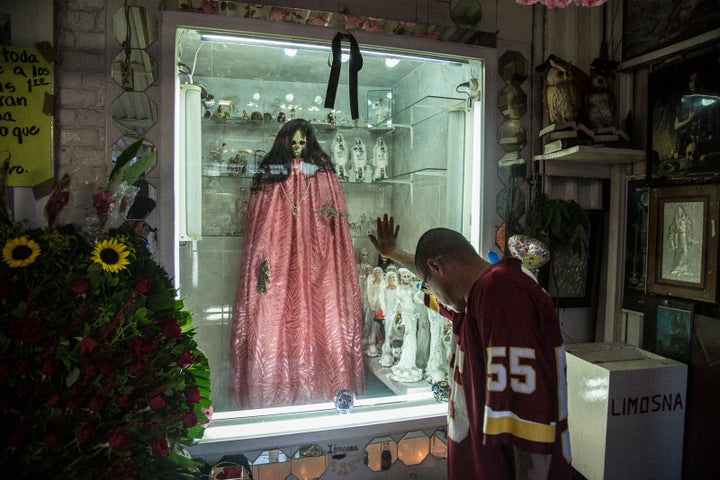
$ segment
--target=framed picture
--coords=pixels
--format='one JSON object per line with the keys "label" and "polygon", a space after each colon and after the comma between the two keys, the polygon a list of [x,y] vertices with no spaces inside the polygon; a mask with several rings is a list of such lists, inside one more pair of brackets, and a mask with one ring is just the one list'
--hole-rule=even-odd
{"label": "framed picture", "polygon": [[704,49],[687,53],[673,62],[667,62],[658,67],[653,68],[649,75],[648,123],[649,145],[647,173],[648,180],[656,184],[662,184],[695,181],[706,181],[720,178],[720,137],[717,133],[720,129],[720,47],[719,43]]}
{"label": "framed picture", "polygon": [[654,352],[662,356],[686,363],[690,363],[691,359],[693,334],[693,320],[695,309],[695,303],[660,297],[648,296],[646,315],[647,318],[644,343],[644,348]]}
{"label": "framed picture", "polygon": [[681,41],[689,39],[718,28],[720,24],[720,0],[700,0],[691,2],[660,0],[624,0],[623,15],[622,59],[626,61]]}
{"label": "framed picture", "polygon": [[647,292],[652,293],[713,303],[717,301],[718,232],[720,184],[705,184],[651,188],[650,193],[648,259],[647,278]]}
{"label": "framed picture", "polygon": [[640,312],[644,311],[644,299],[646,284],[648,221],[650,189],[644,179],[630,179],[627,186],[625,252],[623,294],[622,307],[626,309]]}

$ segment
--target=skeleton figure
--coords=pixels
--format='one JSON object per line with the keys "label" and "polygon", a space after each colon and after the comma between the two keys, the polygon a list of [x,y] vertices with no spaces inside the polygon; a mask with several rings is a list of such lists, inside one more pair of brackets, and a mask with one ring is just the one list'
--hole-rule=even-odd
{"label": "skeleton figure", "polygon": [[354,173],[354,182],[367,182],[366,168],[368,164],[367,157],[367,153],[364,145],[361,139],[358,137],[354,139],[354,144],[352,148],[352,161]]}
{"label": "skeleton figure", "polygon": [[335,141],[332,148],[333,159],[341,181],[347,181],[347,177],[345,174],[345,170],[349,160],[349,153],[342,133],[335,136]]}
{"label": "skeleton figure", "polygon": [[414,299],[414,293],[409,285],[401,285],[398,293],[397,310],[401,315],[404,332],[401,355],[399,360],[396,365],[392,367],[391,379],[401,382],[414,382],[419,381],[422,377],[423,371],[416,366],[418,316]]}
{"label": "skeleton figure", "polygon": [[373,162],[375,170],[373,177],[373,181],[379,181],[385,179],[389,160],[388,159],[387,149],[384,142],[383,138],[378,138],[378,139],[374,148],[374,157]]}
{"label": "skeleton figure", "polygon": [[379,354],[378,348],[376,344],[376,331],[374,319],[378,311],[383,311],[385,302],[384,295],[384,273],[381,267],[375,267],[368,278],[366,290],[367,294],[367,306],[365,312],[365,329],[368,333],[366,340],[367,348],[366,353],[373,358]]}
{"label": "skeleton figure", "polygon": [[396,273],[392,271],[385,272],[385,310],[386,316],[384,337],[384,341],[381,350],[380,365],[387,367],[392,366],[394,361],[392,353],[392,342],[396,335],[394,329],[394,320],[397,310],[398,297],[399,291],[399,287]]}

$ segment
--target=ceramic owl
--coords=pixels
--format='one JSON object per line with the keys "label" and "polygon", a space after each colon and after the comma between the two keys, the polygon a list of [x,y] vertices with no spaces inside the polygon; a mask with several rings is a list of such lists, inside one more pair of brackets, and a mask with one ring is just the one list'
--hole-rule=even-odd
{"label": "ceramic owl", "polygon": [[545,74],[545,81],[543,89],[543,105],[551,123],[569,122],[576,121],[580,118],[583,105],[582,95],[574,77],[574,71],[570,64],[551,54],[550,59],[535,70]]}
{"label": "ceramic owl", "polygon": [[605,127],[613,127],[615,122],[615,114],[616,106],[614,94],[612,89],[613,72],[619,62],[598,58],[592,62],[590,69],[590,76],[588,84],[589,90],[585,98],[585,109],[588,126],[594,130]]}

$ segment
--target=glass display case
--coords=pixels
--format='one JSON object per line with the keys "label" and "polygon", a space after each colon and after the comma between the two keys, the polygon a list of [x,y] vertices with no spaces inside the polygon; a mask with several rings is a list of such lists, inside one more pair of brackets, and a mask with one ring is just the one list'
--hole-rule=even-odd
{"label": "glass display case", "polygon": [[[176,74],[177,96],[192,91],[192,96],[178,102],[176,145],[180,182],[176,190],[176,283],[188,309],[193,311],[198,342],[209,359],[212,373],[212,400],[216,412],[230,409],[228,390],[230,331],[244,238],[243,221],[253,176],[282,125],[293,118],[304,118],[312,123],[321,146],[333,161],[348,207],[348,221],[357,262],[347,265],[348,274],[357,274],[364,250],[372,267],[381,262],[366,235],[375,230],[375,218],[389,212],[403,228],[399,247],[412,251],[420,234],[435,225],[453,228],[472,238],[470,219],[478,221],[481,212],[471,212],[471,199],[480,195],[477,189],[482,150],[482,106],[457,91],[456,87],[474,77],[483,85],[484,61],[478,58],[412,52],[395,48],[362,47],[364,65],[358,77],[359,118],[351,119],[347,67],[343,66],[334,108],[324,108],[329,69],[328,58],[330,47],[328,42],[181,27],[175,32],[178,67]],[[359,398],[362,404],[376,398],[422,392],[432,400],[431,382],[424,378],[417,382],[393,382],[392,389],[381,367],[366,368],[366,393]],[[369,160],[361,175],[352,167],[352,152],[343,154],[340,144],[347,150],[361,144]],[[417,335],[430,335],[427,317],[417,325]]]}

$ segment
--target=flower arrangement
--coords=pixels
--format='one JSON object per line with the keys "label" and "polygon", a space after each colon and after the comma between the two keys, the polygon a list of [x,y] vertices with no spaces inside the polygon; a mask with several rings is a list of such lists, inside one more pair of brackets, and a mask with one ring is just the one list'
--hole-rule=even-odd
{"label": "flower arrangement", "polygon": [[[197,478],[198,467],[181,447],[202,436],[204,424],[212,414],[209,398],[209,366],[194,338],[190,314],[182,305],[166,272],[151,257],[148,251],[135,243],[121,230],[110,231],[90,243],[71,225],[35,229],[0,220],[0,433],[0,469],[15,478],[120,479]],[[52,196],[45,208],[57,214],[57,203]],[[61,203],[66,201],[66,182],[60,185]]]}

